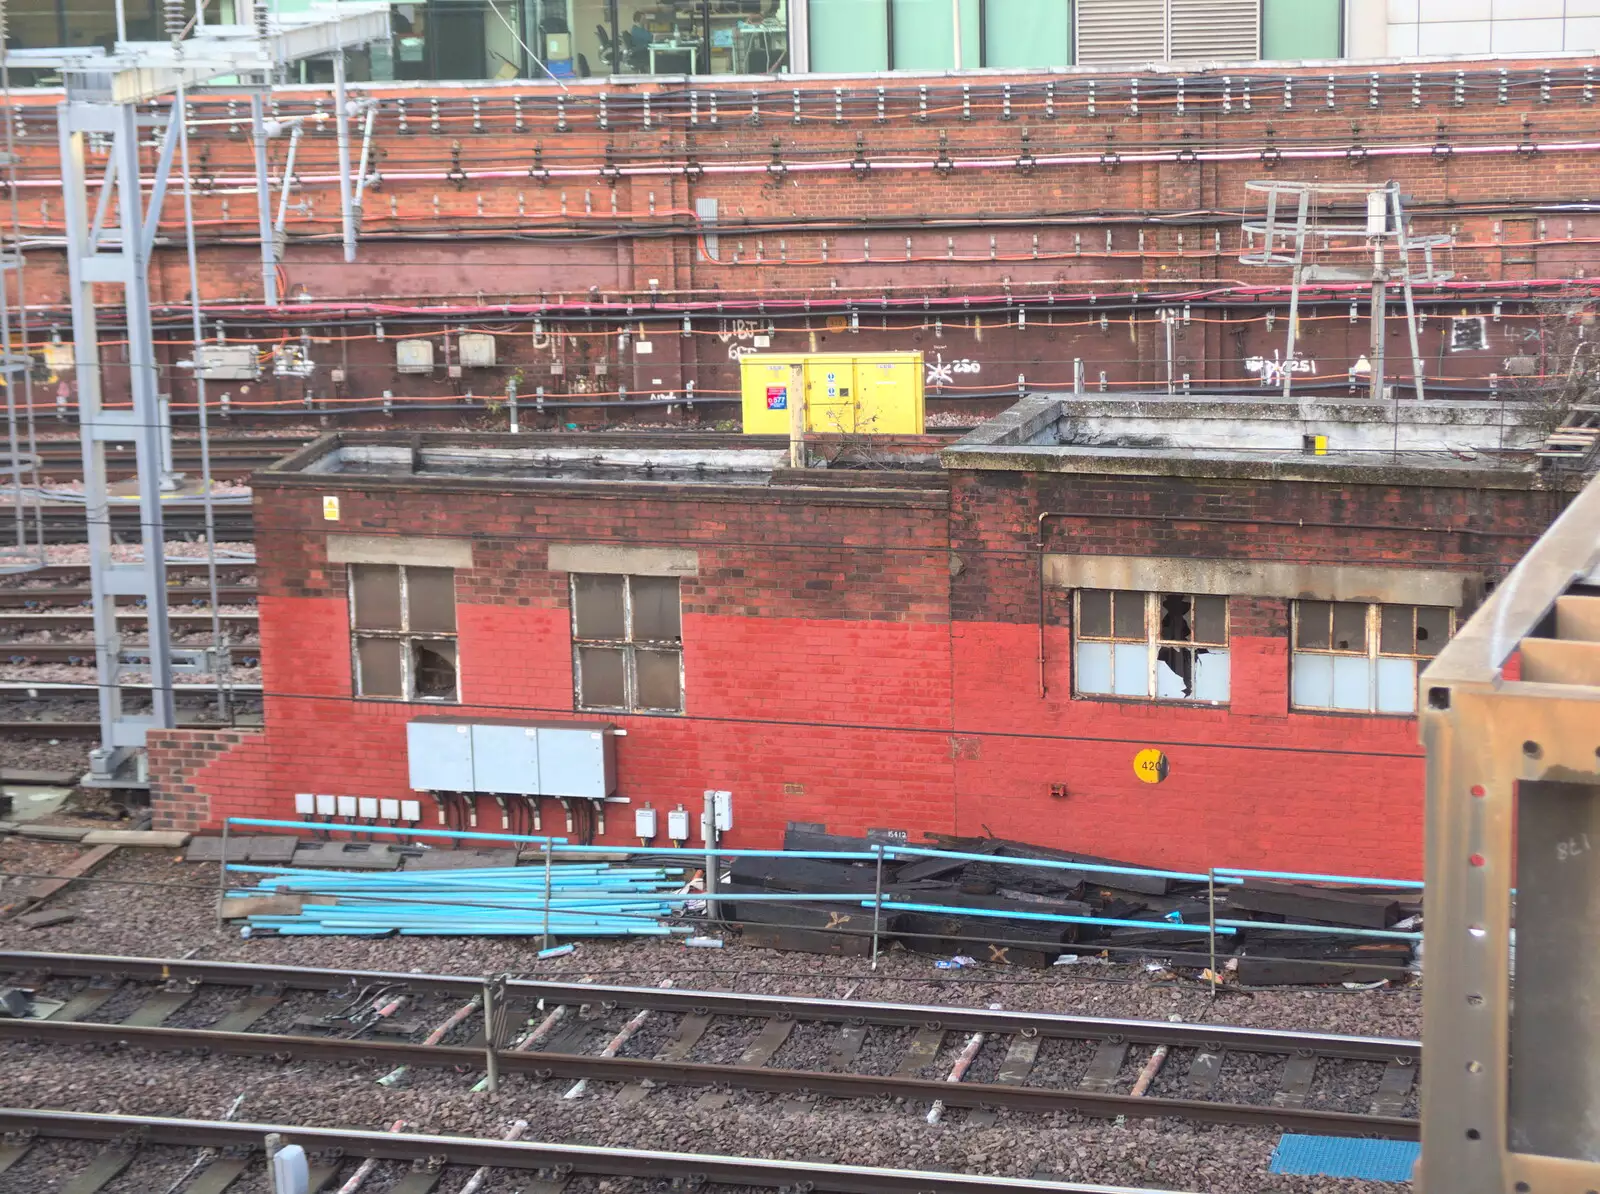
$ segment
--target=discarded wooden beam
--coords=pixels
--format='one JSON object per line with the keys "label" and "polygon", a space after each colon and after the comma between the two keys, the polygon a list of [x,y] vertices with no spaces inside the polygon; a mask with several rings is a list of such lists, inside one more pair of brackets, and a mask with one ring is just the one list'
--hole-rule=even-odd
{"label": "discarded wooden beam", "polygon": [[1230,886],[1225,894],[1228,910],[1279,915],[1293,923],[1318,922],[1384,930],[1401,918],[1399,900],[1394,895],[1248,880],[1244,884]]}
{"label": "discarded wooden beam", "polygon": [[18,899],[0,908],[0,917],[11,916],[36,906],[64,889],[75,880],[91,873],[120,848],[114,844],[105,844],[90,849],[62,868],[57,877],[41,881]]}
{"label": "discarded wooden beam", "polygon": [[255,915],[286,916],[298,915],[306,905],[337,905],[337,896],[298,893],[266,896],[231,896],[223,898],[220,913],[221,919],[239,919]]}
{"label": "discarded wooden beam", "polygon": [[730,869],[732,880],[737,883],[779,891],[826,894],[830,893],[861,892],[870,896],[876,886],[875,866],[854,866],[849,863],[797,858],[739,857],[732,860]]}
{"label": "discarded wooden beam", "polygon": [[21,914],[15,917],[15,923],[31,930],[48,927],[76,920],[78,914],[72,911],[58,910],[46,910],[37,912]]}
{"label": "discarded wooden beam", "polygon": [[72,787],[76,785],[80,773],[75,772],[0,768],[0,783],[9,784],[60,787]]}
{"label": "discarded wooden beam", "polygon": [[91,831],[86,827],[36,823],[20,823],[15,831],[17,835],[38,840],[65,842],[79,842]]}
{"label": "discarded wooden beam", "polygon": [[119,829],[101,829],[89,831],[81,840],[84,845],[120,845],[142,848],[180,848],[186,845],[192,835],[182,831],[135,830]]}
{"label": "discarded wooden beam", "polygon": [[871,954],[871,938],[867,936],[763,924],[744,923],[739,926],[743,943],[760,947],[837,956],[864,957]]}

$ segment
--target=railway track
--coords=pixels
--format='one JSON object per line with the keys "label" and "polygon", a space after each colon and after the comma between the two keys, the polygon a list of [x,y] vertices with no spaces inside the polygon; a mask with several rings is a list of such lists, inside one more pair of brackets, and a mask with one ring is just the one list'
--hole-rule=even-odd
{"label": "railway track", "polygon": [[[303,435],[280,437],[211,437],[209,445],[213,477],[220,480],[237,480],[260,468],[265,467],[302,446],[312,437]],[[77,440],[51,440],[39,442],[38,449],[41,476],[52,481],[76,480],[82,478],[82,451]],[[175,437],[173,444],[173,466],[176,471],[198,475],[201,463],[198,441],[187,437]],[[135,476],[134,451],[107,446],[106,458],[108,478],[114,480]]]}
{"label": "railway track", "polygon": [[[42,510],[42,524],[45,540],[49,544],[86,542],[85,512],[82,504],[44,502]],[[204,512],[198,504],[174,504],[163,508],[163,525],[168,538],[202,536],[206,530]],[[253,537],[252,517],[248,505],[226,505],[215,508],[215,523],[218,539],[246,542]],[[110,507],[109,520],[114,539],[120,542],[138,542],[140,535],[138,507],[119,504]]]}
{"label": "railway track", "polygon": [[[896,1099],[913,1106],[963,1108],[969,1122],[990,1123],[997,1113],[1057,1113],[1263,1126],[1325,1134],[1418,1139],[1417,1120],[1406,1115],[1420,1063],[1420,1043],[1404,1040],[1021,1012],[506,979],[497,996],[506,1018],[496,1026],[493,1051],[500,1073],[530,1080],[621,1084],[616,1097],[631,1106],[662,1085],[763,1092],[800,1099]],[[63,1047],[90,1045],[371,1065],[381,1074],[400,1067],[445,1067],[481,1073],[491,1044],[480,1008],[485,980],[470,977],[321,969],[240,963],[4,952],[0,971],[43,1000],[44,1018],[0,1019],[0,1039]],[[660,1016],[649,1038],[661,1042],[651,1056],[631,1056],[614,1039]],[[970,1052],[972,1082],[949,1080],[951,1051]],[[435,1045],[418,1039],[454,1015],[457,1025]],[[1153,1084],[1148,1077],[1159,1049],[1167,1067]],[[1364,1105],[1359,1112],[1327,1105],[1354,1097]],[[405,1016],[376,1014],[398,1000],[407,1008]],[[1132,1093],[1142,1072],[1147,1093]]]}
{"label": "railway track", "polygon": [[[44,630],[55,632],[83,632],[93,630],[93,615],[86,607],[72,613],[48,611],[0,611],[0,650],[8,645],[5,635]],[[169,607],[168,621],[175,628],[210,628],[212,617],[210,610],[180,609]],[[247,611],[220,611],[217,616],[229,629],[255,625],[259,616],[254,610]],[[139,608],[119,608],[116,616],[119,624],[134,624],[147,622],[146,614]]]}
{"label": "railway track", "polygon": [[[16,586],[0,587],[0,609],[25,609],[48,610],[58,607],[87,606],[93,598],[89,588],[75,585],[26,588]],[[167,591],[168,604],[175,607],[185,604],[200,605],[209,603],[209,589],[203,585],[168,584]],[[253,602],[257,595],[256,586],[218,583],[218,600],[225,604]],[[132,606],[140,599],[135,595],[124,594],[118,596],[117,603],[122,606]]]}
{"label": "railway track", "polygon": [[[770,1189],[788,1192],[812,1190],[854,1194],[989,1194],[1030,1191],[1046,1194],[1159,1194],[1163,1192],[1036,1178],[1024,1179],[701,1154],[322,1127],[0,1108],[0,1171],[34,1183],[25,1187],[44,1194],[52,1188],[39,1180],[47,1172],[71,1181],[74,1194],[95,1194],[120,1179],[124,1189],[140,1175],[140,1166],[158,1157],[187,1157],[202,1149],[174,1194],[219,1194],[241,1177],[265,1172],[264,1143],[269,1133],[302,1147],[311,1159],[311,1192],[334,1190],[367,1161],[379,1160],[408,1168],[388,1186],[389,1194],[430,1194],[439,1188],[458,1190],[474,1171],[485,1168],[513,1173],[530,1193],[557,1194],[585,1178],[632,1179],[640,1190]],[[64,1164],[50,1153],[61,1142],[93,1145],[88,1154]],[[147,1188],[168,1189],[166,1180]]]}

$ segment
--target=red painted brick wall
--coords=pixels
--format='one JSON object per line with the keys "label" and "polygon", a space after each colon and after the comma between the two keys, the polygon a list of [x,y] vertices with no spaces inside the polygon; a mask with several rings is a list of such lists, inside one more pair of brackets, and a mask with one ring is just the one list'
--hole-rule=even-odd
{"label": "red painted brick wall", "polygon": [[[1051,592],[1044,615],[1045,693],[1039,691],[1037,515],[1044,510],[1081,512],[1046,524],[1049,550],[1447,567],[1500,576],[1561,508],[1563,495],[1519,490],[1271,481],[956,473],[945,488],[846,490],[693,487],[418,484],[333,476],[268,481],[256,494],[267,727],[263,733],[180,731],[155,738],[150,759],[158,824],[212,826],[224,815],[291,815],[294,792],[406,796],[405,721],[440,708],[352,699],[345,570],[327,561],[324,531],[472,537],[476,566],[456,577],[464,714],[574,717],[567,579],[545,569],[552,541],[696,547],[700,574],[682,584],[687,716],[619,716],[619,791],[635,800],[696,810],[707,787],[736,792],[734,845],[776,844],[786,820],[822,821],[845,833],[875,827],[999,834],[1153,863],[1191,867],[1226,864],[1415,877],[1421,871],[1422,761],[1413,718],[1298,713],[1288,707],[1288,600],[1233,598],[1232,700],[1226,709],[1071,698],[1069,604]],[[1152,786],[1135,778],[1131,759],[1140,748],[1160,747],[1172,763],[1168,780]],[[334,490],[344,499],[340,524],[321,521],[320,495]],[[613,811],[605,841],[628,841],[632,815]],[[499,822],[482,800],[483,825]]]}

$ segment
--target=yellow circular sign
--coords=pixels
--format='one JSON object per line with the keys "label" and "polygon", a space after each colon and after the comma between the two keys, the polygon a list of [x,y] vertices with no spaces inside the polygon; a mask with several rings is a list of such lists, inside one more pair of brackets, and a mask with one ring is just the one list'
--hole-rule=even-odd
{"label": "yellow circular sign", "polygon": [[1169,761],[1162,751],[1152,748],[1139,751],[1136,755],[1132,764],[1136,777],[1143,782],[1153,784],[1159,783],[1167,778],[1169,771]]}

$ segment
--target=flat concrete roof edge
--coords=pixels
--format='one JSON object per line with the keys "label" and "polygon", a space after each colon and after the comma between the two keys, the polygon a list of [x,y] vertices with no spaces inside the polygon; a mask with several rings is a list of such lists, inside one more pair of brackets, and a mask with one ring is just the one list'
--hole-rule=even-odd
{"label": "flat concrete roof edge", "polygon": [[1080,475],[1170,477],[1222,480],[1283,480],[1325,484],[1395,485],[1574,492],[1582,488],[1585,478],[1577,474],[1541,474],[1529,469],[1432,467],[1408,463],[1374,463],[1331,460],[1325,457],[1267,461],[1153,454],[1119,456],[1098,454],[1092,449],[1065,449],[1057,446],[1005,445],[993,447],[951,447],[940,454],[941,463],[950,471],[1015,471]]}

